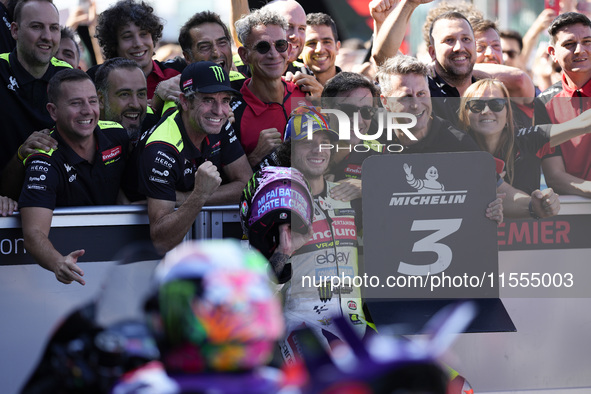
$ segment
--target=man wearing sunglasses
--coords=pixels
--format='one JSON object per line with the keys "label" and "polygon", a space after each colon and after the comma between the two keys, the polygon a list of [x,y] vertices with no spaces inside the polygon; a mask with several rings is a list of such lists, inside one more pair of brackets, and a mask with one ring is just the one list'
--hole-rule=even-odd
{"label": "man wearing sunglasses", "polygon": [[[337,109],[345,113],[351,122],[357,119],[357,128],[361,134],[367,134],[372,126],[372,122],[376,117],[377,109],[375,101],[378,95],[376,86],[360,74],[349,72],[341,72],[326,82],[322,95],[322,108],[332,108]],[[337,151],[336,147],[332,149],[332,164],[329,172],[330,178],[339,184],[331,189],[331,197],[338,200],[348,201],[361,197],[361,171],[363,162],[367,157],[381,153],[384,145],[374,140],[361,140],[352,132],[350,141],[339,141]]]}
{"label": "man wearing sunglasses", "polygon": [[[574,118],[591,107],[591,21],[583,14],[572,12],[567,12],[556,17],[548,29],[551,38],[548,48],[548,52],[554,61],[562,67],[562,81],[543,92],[539,97],[545,105],[540,107],[536,114],[536,123],[562,123]],[[555,149],[545,146],[543,150],[546,155],[542,158],[542,166],[547,184],[559,193],[580,195],[586,197],[591,197],[591,136],[583,135],[574,138],[560,145]]]}
{"label": "man wearing sunglasses", "polygon": [[521,55],[523,48],[523,38],[519,32],[512,30],[501,30],[499,33],[501,41],[501,46],[503,54],[503,58],[504,64],[512,67],[516,67],[522,69],[524,66],[522,60]]}
{"label": "man wearing sunglasses", "polygon": [[293,82],[287,82],[282,78],[291,50],[286,34],[288,25],[284,18],[264,7],[245,16],[236,23],[237,34],[243,45],[237,49],[243,62],[250,67],[252,77],[246,80],[241,90],[242,99],[238,106],[233,108],[235,117],[234,127],[252,168],[254,167],[281,144],[289,113],[293,108],[307,104],[305,93]]}
{"label": "man wearing sunglasses", "polygon": [[[316,79],[308,67],[304,64],[300,58],[304,45],[306,34],[306,14],[302,6],[296,0],[276,0],[268,3],[262,9],[274,12],[285,18],[288,24],[287,31],[287,39],[291,45],[291,49],[284,74],[286,80],[297,84],[301,90],[305,92],[312,97],[319,98],[322,91],[322,86]],[[231,14],[236,22],[238,17],[249,14],[248,0],[232,0]],[[239,56],[234,56],[234,63],[239,71],[248,78],[252,76],[250,68],[242,60]],[[236,37],[238,46],[240,39]]]}

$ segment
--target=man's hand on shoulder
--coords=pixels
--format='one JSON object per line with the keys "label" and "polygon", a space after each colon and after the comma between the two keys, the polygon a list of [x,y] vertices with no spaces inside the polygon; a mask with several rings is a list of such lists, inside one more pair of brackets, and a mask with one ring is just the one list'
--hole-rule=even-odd
{"label": "man's hand on shoulder", "polygon": [[288,72],[285,77],[285,81],[290,81],[296,84],[300,89],[302,91],[308,94],[312,98],[320,98],[323,90],[323,87],[317,79],[312,75],[305,74],[299,71],[294,74]]}
{"label": "man's hand on shoulder", "polygon": [[338,185],[332,187],[330,191],[330,195],[333,199],[347,202],[362,197],[362,183],[360,179],[354,179],[348,178],[338,182]]}
{"label": "man's hand on shoulder", "polygon": [[50,131],[47,129],[45,129],[40,131],[36,131],[31,134],[19,148],[18,153],[19,156],[25,158],[39,150],[43,151],[48,152],[52,149],[57,149],[58,145],[57,141],[52,137],[50,135]]}

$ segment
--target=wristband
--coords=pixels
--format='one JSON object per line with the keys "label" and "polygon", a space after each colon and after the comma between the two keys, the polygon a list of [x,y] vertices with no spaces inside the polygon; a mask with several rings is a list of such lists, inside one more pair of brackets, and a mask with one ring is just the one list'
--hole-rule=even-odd
{"label": "wristband", "polygon": [[17,151],[17,157],[21,163],[24,162],[25,159],[21,153],[21,149],[23,145],[19,146],[19,147]]}
{"label": "wristband", "polygon": [[542,218],[536,214],[533,208],[533,206],[531,200],[530,201],[528,207],[529,213],[532,218],[536,220],[540,220]]}

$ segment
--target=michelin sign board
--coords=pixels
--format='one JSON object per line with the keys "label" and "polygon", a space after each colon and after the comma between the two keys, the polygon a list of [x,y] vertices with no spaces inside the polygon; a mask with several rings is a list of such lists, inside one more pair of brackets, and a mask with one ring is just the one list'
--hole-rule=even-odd
{"label": "michelin sign board", "polygon": [[499,293],[496,285],[498,273],[497,223],[486,218],[485,211],[489,203],[496,199],[496,180],[494,158],[486,152],[418,154],[372,156],[363,163],[363,213],[365,272],[368,278],[379,277],[365,287],[364,298],[411,298],[415,299],[434,298],[498,298]]}

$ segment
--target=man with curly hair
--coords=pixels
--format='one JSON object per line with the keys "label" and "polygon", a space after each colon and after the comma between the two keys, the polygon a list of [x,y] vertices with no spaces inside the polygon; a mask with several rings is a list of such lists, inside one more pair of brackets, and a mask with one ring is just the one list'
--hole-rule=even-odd
{"label": "man with curly hair", "polygon": [[[162,36],[163,26],[159,17],[153,13],[154,9],[146,3],[133,0],[120,0],[99,15],[96,36],[106,59],[117,57],[122,57],[136,61],[142,69],[147,79],[148,95],[149,99],[153,98],[157,85],[161,82],[181,73],[184,64],[178,62],[167,62],[163,63],[152,59],[155,45]],[[87,72],[94,78],[96,66]]]}

